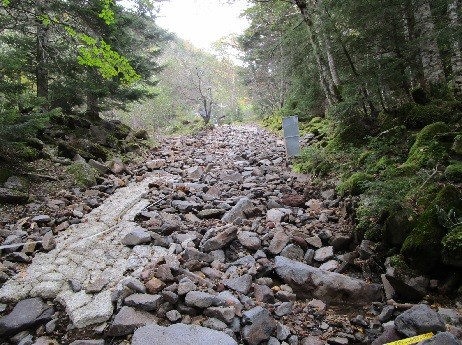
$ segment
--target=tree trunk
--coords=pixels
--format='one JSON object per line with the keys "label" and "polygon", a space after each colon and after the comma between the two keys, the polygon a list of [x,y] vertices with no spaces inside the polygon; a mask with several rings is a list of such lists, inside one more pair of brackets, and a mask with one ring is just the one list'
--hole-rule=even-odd
{"label": "tree trunk", "polygon": [[37,0],[36,3],[36,77],[37,97],[44,98],[46,101],[48,98],[48,81],[49,77],[48,68],[47,56],[48,36],[48,29],[47,25],[43,23],[43,20],[39,17],[45,14],[45,7],[47,3],[47,0]]}
{"label": "tree trunk", "polygon": [[[462,95],[462,56],[460,46],[459,37],[456,35],[452,35],[451,38],[452,53],[451,58],[452,78],[454,93],[459,99]],[[458,13],[458,0],[451,0],[448,5],[448,14],[450,21],[449,25],[453,33],[457,32],[457,28],[460,27],[460,23]]]}
{"label": "tree trunk", "polygon": [[432,18],[429,0],[414,0],[415,10],[414,15],[420,35],[420,48],[423,71],[424,78],[426,84],[424,88],[431,93],[434,90],[444,86],[446,81],[444,73],[443,66],[437,42],[434,24]]}
{"label": "tree trunk", "polygon": [[341,96],[339,91],[333,80],[328,64],[325,60],[319,45],[319,41],[316,35],[316,31],[314,27],[312,18],[307,5],[306,0],[293,0],[295,4],[298,8],[304,20],[308,27],[309,37],[310,41],[315,57],[316,62],[320,75],[321,85],[326,96],[329,105],[335,104],[341,101]]}

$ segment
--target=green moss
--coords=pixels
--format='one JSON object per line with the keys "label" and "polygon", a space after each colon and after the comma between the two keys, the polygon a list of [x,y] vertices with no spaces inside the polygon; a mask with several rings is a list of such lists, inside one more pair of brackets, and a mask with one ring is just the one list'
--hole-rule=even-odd
{"label": "green moss", "polygon": [[458,225],[453,229],[443,238],[442,243],[443,247],[442,254],[442,258],[444,263],[462,268],[462,225]]}
{"label": "green moss", "polygon": [[364,173],[358,172],[353,174],[346,180],[339,184],[337,188],[338,193],[343,196],[348,194],[354,196],[359,195],[364,192],[367,188],[366,184],[374,179],[372,175]]}
{"label": "green moss", "polygon": [[263,118],[262,122],[263,126],[272,131],[277,132],[281,131],[282,129],[282,116],[281,116],[277,114],[274,114]]}
{"label": "green moss", "polygon": [[461,154],[462,156],[462,135],[457,135],[454,140],[452,147],[452,150],[457,154]]}
{"label": "green moss", "polygon": [[462,182],[462,162],[458,162],[447,166],[447,167],[444,173],[444,176],[449,180],[456,182]]}
{"label": "green moss", "polygon": [[450,130],[449,126],[442,122],[437,122],[423,128],[418,134],[415,141],[410,150],[408,158],[404,165],[412,165],[419,168],[422,167],[433,167],[438,163],[444,163],[448,158],[448,153],[447,155],[448,148],[446,144],[438,140],[438,135],[449,132]]}
{"label": "green moss", "polygon": [[97,172],[90,166],[84,162],[76,162],[71,165],[67,168],[67,172],[74,177],[74,182],[77,186],[82,187],[88,187],[96,185],[96,180]]}
{"label": "green moss", "polygon": [[309,146],[303,150],[294,167],[294,171],[301,173],[310,173],[319,176],[325,176],[333,169],[333,164],[331,158],[324,148],[315,146]]}
{"label": "green moss", "polygon": [[424,105],[416,104],[408,104],[403,106],[402,110],[404,118],[404,123],[407,128],[414,129],[419,129],[429,125],[436,122],[443,121],[447,121],[451,116],[451,109],[445,106],[440,106],[436,104],[433,103]]}
{"label": "green moss", "polygon": [[376,226],[371,227],[365,232],[364,237],[365,239],[370,240],[376,242],[381,242],[384,236],[384,227],[379,224],[374,225]]}
{"label": "green moss", "polygon": [[426,273],[432,271],[441,261],[441,254],[442,246],[441,241],[448,231],[438,222],[438,215],[437,206],[443,209],[455,209],[457,214],[462,211],[462,201],[458,189],[451,185],[443,187],[434,200],[418,218],[415,226],[404,242],[400,252],[405,256],[410,259],[411,264],[419,270]]}
{"label": "green moss", "polygon": [[407,264],[403,255],[397,254],[390,257],[390,263],[391,267],[402,270],[406,271],[410,271],[411,270]]}
{"label": "green moss", "polygon": [[324,118],[324,119],[320,117],[313,117],[308,123],[300,122],[300,132],[303,136],[303,134],[311,133],[315,135],[317,137],[323,137],[328,134],[329,130],[330,130],[331,122],[328,120]]}

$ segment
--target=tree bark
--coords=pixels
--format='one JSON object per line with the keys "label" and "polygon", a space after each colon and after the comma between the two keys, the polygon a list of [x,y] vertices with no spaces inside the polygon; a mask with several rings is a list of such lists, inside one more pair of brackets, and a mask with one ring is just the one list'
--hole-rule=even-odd
{"label": "tree bark", "polygon": [[341,101],[341,96],[339,91],[333,80],[331,72],[330,73],[328,62],[327,64],[325,60],[321,50],[319,41],[316,35],[316,30],[314,27],[311,13],[309,12],[306,0],[293,0],[295,4],[298,8],[308,28],[310,42],[311,44],[320,76],[321,85],[326,96],[327,101],[329,105],[335,104]]}
{"label": "tree bark", "polygon": [[426,84],[424,88],[431,92],[434,87],[438,88],[444,85],[446,81],[444,73],[443,66],[436,38],[435,27],[433,22],[429,0],[414,0],[415,11],[414,14],[416,22],[420,35],[420,48],[424,79]]}
{"label": "tree bark", "polygon": [[[452,81],[453,85],[454,93],[458,98],[462,97],[462,56],[461,52],[459,39],[457,35],[452,35],[451,38],[452,53],[451,57],[452,77]],[[449,23],[452,32],[455,33],[460,24],[458,12],[458,6],[459,8],[458,0],[451,0],[448,5],[448,14],[450,22]]]}
{"label": "tree bark", "polygon": [[48,100],[48,82],[49,76],[47,56],[48,36],[48,29],[47,25],[43,23],[43,20],[39,17],[45,14],[45,8],[47,4],[47,0],[37,0],[36,3],[36,77],[37,97],[43,98]]}

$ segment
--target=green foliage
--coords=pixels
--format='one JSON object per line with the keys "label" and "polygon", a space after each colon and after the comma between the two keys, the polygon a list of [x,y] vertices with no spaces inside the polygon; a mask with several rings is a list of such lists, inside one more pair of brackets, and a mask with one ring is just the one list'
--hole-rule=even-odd
{"label": "green foliage", "polygon": [[303,149],[300,156],[297,160],[297,162],[294,166],[294,171],[301,173],[310,173],[314,175],[322,177],[326,175],[331,172],[334,166],[332,163],[336,161],[332,159],[333,155],[325,149],[320,147],[310,146],[304,149]]}
{"label": "green foliage", "polygon": [[114,0],[101,0],[103,7],[99,15],[98,16],[102,19],[104,20],[107,25],[113,24],[115,20],[114,15],[114,13],[111,8],[114,4]]}
{"label": "green foliage", "polygon": [[352,174],[349,178],[340,183],[337,187],[338,193],[342,196],[349,195],[356,196],[362,193],[367,189],[369,181],[370,183],[375,177],[369,174],[360,172],[357,172]]}
{"label": "green foliage", "polygon": [[435,103],[432,103],[424,105],[416,104],[412,103],[408,103],[395,112],[397,117],[399,121],[405,125],[409,129],[420,129],[433,123],[438,122],[446,122],[450,120],[452,116],[452,112],[451,108],[447,106],[444,103],[439,105]]}
{"label": "green foliage", "polygon": [[455,265],[461,268],[462,262],[462,225],[458,225],[449,232],[442,240],[442,247],[443,245],[442,254],[443,262],[451,265]]}

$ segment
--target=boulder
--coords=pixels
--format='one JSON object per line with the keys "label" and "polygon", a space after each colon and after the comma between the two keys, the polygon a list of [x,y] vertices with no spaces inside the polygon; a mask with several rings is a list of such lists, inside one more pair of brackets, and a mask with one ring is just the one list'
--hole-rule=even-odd
{"label": "boulder", "polygon": [[382,286],[378,284],[369,284],[361,280],[348,277],[341,274],[325,271],[281,256],[275,257],[275,272],[290,286],[291,286],[299,298],[316,298],[321,299],[329,304],[365,305],[374,301],[381,301],[382,297],[381,290]]}
{"label": "boulder", "polygon": [[37,297],[37,298],[26,299],[19,302],[16,305],[10,313],[0,318],[0,336],[6,336],[15,334],[40,324],[50,321],[54,312],[54,309],[45,303],[44,303],[42,299]]}
{"label": "boulder", "polygon": [[417,345],[460,345],[461,343],[454,335],[448,332],[442,332],[437,334],[431,338],[418,343]]}
{"label": "boulder", "polygon": [[124,305],[120,310],[114,318],[114,319],[108,330],[107,334],[110,336],[122,336],[130,334],[134,332],[138,328],[147,324],[153,323],[157,323],[157,319],[154,315],[149,313],[145,311],[140,311],[130,307]]}
{"label": "boulder", "polygon": [[5,188],[0,188],[0,205],[1,203],[8,204],[19,204],[26,203],[28,199],[29,195],[25,193],[17,190]]}
{"label": "boulder", "polygon": [[199,246],[202,251],[208,252],[220,249],[224,247],[234,240],[237,236],[238,227],[233,226],[229,227],[210,229],[205,235]]}
{"label": "boulder", "polygon": [[242,331],[242,335],[245,341],[250,345],[257,345],[269,339],[271,335],[275,330],[277,326],[276,322],[271,316],[268,310],[267,310],[259,306],[254,308],[243,313],[243,321],[245,325]]}
{"label": "boulder", "polygon": [[397,331],[407,337],[411,337],[425,333],[432,332],[446,331],[445,324],[441,316],[427,305],[423,304],[419,304],[404,312],[397,317],[394,322]]}
{"label": "boulder", "polygon": [[192,344],[211,345],[238,345],[235,340],[225,333],[196,325],[190,325],[179,323],[166,327],[155,325],[149,325],[142,327],[135,331],[132,340],[132,345],[146,345],[153,344],[155,339],[155,345],[188,345]]}
{"label": "boulder", "polygon": [[248,211],[254,207],[253,204],[249,198],[243,197],[238,201],[234,207],[230,210],[222,217],[222,221],[227,223],[231,223],[238,219],[238,218],[245,219],[246,219],[246,217],[245,212]]}

